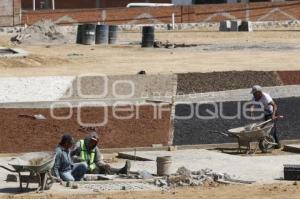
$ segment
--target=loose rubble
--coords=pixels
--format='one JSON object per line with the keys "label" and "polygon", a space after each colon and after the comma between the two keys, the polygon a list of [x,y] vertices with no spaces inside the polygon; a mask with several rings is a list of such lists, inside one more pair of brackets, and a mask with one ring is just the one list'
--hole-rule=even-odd
{"label": "loose rubble", "polygon": [[63,34],[58,31],[56,25],[50,20],[41,20],[30,26],[23,29],[16,35],[11,38],[11,42],[16,43],[14,44],[29,43],[43,43],[60,42],[64,41],[65,37]]}
{"label": "loose rubble", "polygon": [[180,167],[175,174],[165,177],[161,179],[156,179],[154,180],[154,184],[159,187],[164,188],[183,186],[201,186],[206,184],[211,185],[215,183],[227,182],[246,183],[250,183],[250,182],[235,180],[231,178],[231,176],[225,173],[220,173],[214,172],[210,169],[203,169],[196,171],[191,171],[188,169],[184,167]]}

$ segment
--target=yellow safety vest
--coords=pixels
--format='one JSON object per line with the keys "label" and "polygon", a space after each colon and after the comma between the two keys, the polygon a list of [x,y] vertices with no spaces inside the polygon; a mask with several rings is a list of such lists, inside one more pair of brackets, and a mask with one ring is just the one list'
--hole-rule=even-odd
{"label": "yellow safety vest", "polygon": [[85,160],[87,163],[90,171],[92,171],[96,168],[95,159],[95,152],[96,150],[94,149],[89,152],[91,153],[88,153],[88,151],[85,145],[85,144],[84,140],[80,140],[80,148],[81,150],[80,155],[81,159]]}

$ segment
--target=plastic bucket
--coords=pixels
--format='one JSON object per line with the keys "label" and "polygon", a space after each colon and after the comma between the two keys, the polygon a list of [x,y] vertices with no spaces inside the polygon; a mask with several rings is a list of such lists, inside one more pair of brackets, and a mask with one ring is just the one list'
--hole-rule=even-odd
{"label": "plastic bucket", "polygon": [[171,174],[172,157],[170,156],[164,156],[162,157],[157,157],[157,161],[156,159],[157,165],[157,175],[160,176],[167,176]]}

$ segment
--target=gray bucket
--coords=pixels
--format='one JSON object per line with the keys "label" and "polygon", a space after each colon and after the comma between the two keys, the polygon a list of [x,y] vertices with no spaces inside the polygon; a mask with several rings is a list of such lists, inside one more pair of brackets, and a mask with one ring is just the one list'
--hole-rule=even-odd
{"label": "gray bucket", "polygon": [[144,26],[142,30],[142,45],[143,49],[145,47],[152,47],[154,46],[154,42],[155,38],[154,31],[155,30],[153,26]]}
{"label": "gray bucket", "polygon": [[77,29],[77,33],[76,42],[77,44],[81,44],[82,43],[82,39],[83,25],[78,25]]}
{"label": "gray bucket", "polygon": [[96,38],[95,43],[98,44],[108,44],[109,38],[109,26],[107,25],[97,25],[96,28]]}
{"label": "gray bucket", "polygon": [[119,26],[114,25],[110,25],[109,28],[109,44],[115,44],[117,43],[118,27]]}
{"label": "gray bucket", "polygon": [[89,45],[95,44],[95,33],[96,25],[92,24],[85,24],[83,25],[82,40],[82,44]]}
{"label": "gray bucket", "polygon": [[157,161],[156,159],[157,165],[157,175],[160,176],[167,176],[171,174],[172,157],[170,156],[165,156],[163,157],[157,157]]}

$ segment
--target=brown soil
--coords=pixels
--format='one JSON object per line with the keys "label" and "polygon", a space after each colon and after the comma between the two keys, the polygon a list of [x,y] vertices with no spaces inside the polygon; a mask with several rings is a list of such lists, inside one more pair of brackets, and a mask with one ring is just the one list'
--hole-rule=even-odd
{"label": "brown soil", "polygon": [[282,81],[285,85],[296,85],[300,84],[300,71],[279,71],[278,74],[280,77]]}
{"label": "brown soil", "polygon": [[[300,194],[300,188],[299,183],[294,185],[290,183],[284,183],[280,184],[254,185],[216,185],[213,187],[200,187],[190,188],[192,187],[172,189],[170,191],[162,192],[155,192],[151,191],[145,192],[116,192],[92,194],[66,194],[68,193],[60,194],[51,193],[39,194],[30,194],[14,195],[13,198],[32,199],[44,198],[45,199],[83,199],[81,198],[90,199],[137,199],[141,198],[146,199],[160,198],[169,199],[184,199],[182,198],[197,199],[201,198],[210,199],[267,199],[298,199]],[[12,196],[4,196],[0,198],[6,199],[12,198]]]}
{"label": "brown soil", "polygon": [[[77,109],[74,108],[72,118],[65,120],[59,120],[51,118],[49,109],[0,109],[1,136],[0,143],[0,153],[12,153],[38,151],[50,151],[54,149],[64,132],[70,132],[76,139],[85,138],[87,130],[91,130],[94,128],[84,128],[79,125],[77,119]],[[112,109],[108,107],[108,123],[101,127],[95,129],[100,135],[100,144],[101,148],[145,147],[151,147],[153,143],[167,145],[169,137],[170,119],[170,112],[163,110],[161,119],[153,119],[154,109],[152,106],[139,106],[137,110],[139,115],[139,119],[132,119],[122,120],[114,118],[112,114]],[[83,108],[81,114],[82,121],[90,123],[103,122],[104,108],[94,108]],[[19,117],[23,114],[30,115],[43,114],[48,120],[36,120],[29,117]],[[69,110],[67,109],[55,109],[55,116],[68,116]],[[129,116],[132,112],[120,112],[116,115]]]}
{"label": "brown soil", "polygon": [[269,86],[277,86],[282,85],[276,73],[275,72],[241,71],[243,72],[237,71],[231,72],[223,72],[201,73],[195,73],[179,74],[178,77],[177,93],[179,94],[200,93],[204,92],[221,91],[229,90],[246,88],[250,88],[254,85]]}
{"label": "brown soil", "polygon": [[[249,51],[238,50],[200,51],[187,48],[183,49],[141,49],[140,46],[112,46],[108,47],[98,46],[90,46],[70,44],[64,44],[51,46],[43,45],[33,45],[25,44],[17,47],[27,51],[32,54],[28,58],[0,59],[0,76],[7,76],[71,75],[73,75],[93,72],[93,74],[135,74],[139,71],[144,70],[149,74],[168,73],[203,72],[242,70],[270,71],[285,70],[299,70],[300,57],[298,51],[288,51],[284,50],[270,51],[261,49]],[[296,44],[300,42],[300,34],[296,31],[275,31],[271,32],[255,32],[251,33],[233,32],[171,32],[157,33],[156,38],[161,41],[166,41],[190,44],[190,43],[201,44],[253,44],[258,45],[266,43],[274,43],[278,46],[289,44]],[[136,42],[141,40],[141,33],[120,33],[120,41],[132,41]],[[0,45],[14,47],[9,42],[9,37],[0,37]]]}

